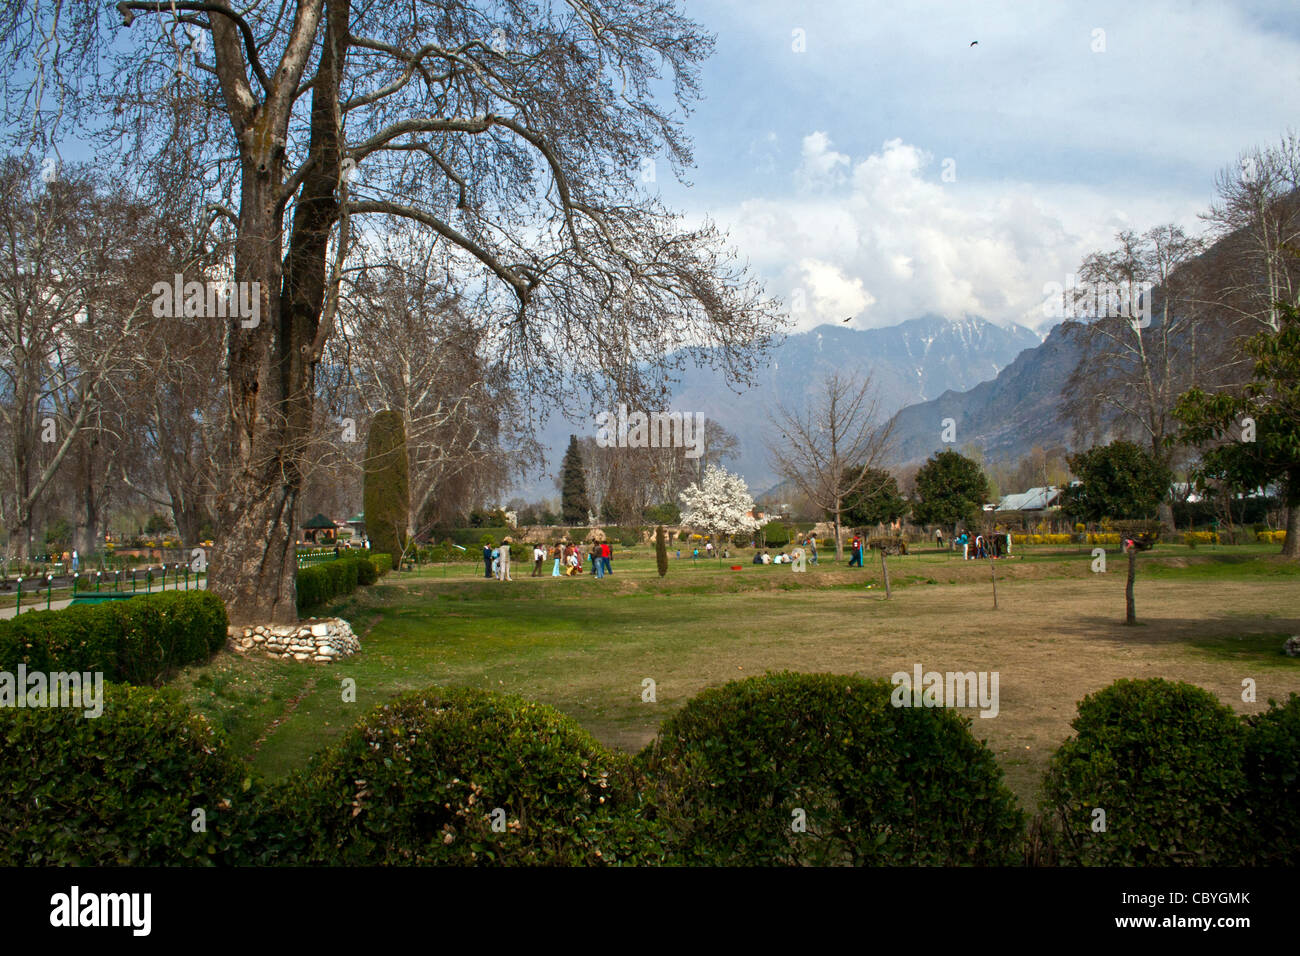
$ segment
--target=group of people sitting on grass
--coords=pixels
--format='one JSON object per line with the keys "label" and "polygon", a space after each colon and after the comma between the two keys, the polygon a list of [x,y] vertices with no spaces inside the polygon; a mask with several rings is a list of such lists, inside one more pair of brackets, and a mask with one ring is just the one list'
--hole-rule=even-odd
{"label": "group of people sitting on grass", "polygon": [[774,555],[769,555],[765,549],[761,549],[755,553],[752,562],[754,564],[788,564],[793,562],[793,558],[788,553],[784,552]]}

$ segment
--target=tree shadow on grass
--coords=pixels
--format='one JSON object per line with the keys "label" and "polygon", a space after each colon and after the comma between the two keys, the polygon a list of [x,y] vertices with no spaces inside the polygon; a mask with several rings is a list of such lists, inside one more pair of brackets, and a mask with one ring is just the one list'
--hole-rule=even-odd
{"label": "tree shadow on grass", "polygon": [[1292,667],[1300,669],[1300,659],[1286,656],[1282,648],[1287,637],[1300,633],[1300,617],[1246,616],[1226,613],[1198,618],[1152,616],[1144,619],[1139,604],[1137,625],[1125,625],[1121,612],[1113,617],[1087,616],[1056,622],[1051,628],[1054,632],[1085,637],[1092,643],[1107,643],[1116,647],[1147,646],[1183,646],[1194,650],[1208,659],[1232,662],[1252,662],[1263,666]]}

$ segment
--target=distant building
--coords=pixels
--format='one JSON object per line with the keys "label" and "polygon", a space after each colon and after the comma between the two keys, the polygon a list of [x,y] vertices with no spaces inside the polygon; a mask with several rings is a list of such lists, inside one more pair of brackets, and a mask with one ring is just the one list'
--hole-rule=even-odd
{"label": "distant building", "polygon": [[336,523],[322,514],[318,513],[303,524],[303,540],[315,544],[334,543],[337,531]]}
{"label": "distant building", "polygon": [[990,510],[1001,512],[1042,512],[1058,507],[1061,493],[1063,489],[1057,486],[1043,486],[1033,488],[1021,493],[1002,496],[996,506]]}

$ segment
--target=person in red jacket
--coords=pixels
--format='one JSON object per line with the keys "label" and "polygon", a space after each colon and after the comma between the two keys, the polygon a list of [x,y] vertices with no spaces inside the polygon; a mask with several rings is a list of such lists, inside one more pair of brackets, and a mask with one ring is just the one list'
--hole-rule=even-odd
{"label": "person in red jacket", "polygon": [[602,563],[604,574],[608,575],[612,574],[611,557],[612,559],[612,549],[610,543],[607,541],[600,544],[600,559]]}

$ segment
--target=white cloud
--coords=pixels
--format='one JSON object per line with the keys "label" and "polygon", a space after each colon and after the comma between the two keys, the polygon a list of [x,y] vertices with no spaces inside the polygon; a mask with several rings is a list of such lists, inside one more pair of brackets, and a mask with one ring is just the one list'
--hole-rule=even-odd
{"label": "white cloud", "polygon": [[795,180],[800,189],[808,192],[825,190],[843,184],[850,160],[848,155],[831,150],[830,138],[824,132],[816,131],[803,138],[800,164],[795,173]]}
{"label": "white cloud", "polygon": [[940,161],[923,149],[895,137],[856,162],[834,149],[830,136],[818,131],[807,136],[787,194],[750,199],[731,209],[716,211],[717,221],[730,228],[738,250],[752,262],[772,292],[790,305],[802,301],[803,309],[791,315],[799,330],[857,315],[857,327],[886,326],[930,312],[956,319],[971,313],[1002,323],[1042,324],[1042,287],[1049,281],[1063,281],[1088,251],[1109,245],[1116,229],[1135,222],[1147,227],[1172,218],[1194,226],[1194,218],[1184,203],[1148,196],[1126,199],[1112,190],[1104,194],[1082,187],[1044,186],[1021,182],[942,183]]}
{"label": "white cloud", "polygon": [[864,287],[862,279],[848,276],[835,264],[809,258],[799,261],[798,268],[802,276],[802,283],[800,288],[804,290],[808,308],[818,316],[832,315],[839,321],[849,315],[854,315],[874,304],[875,298]]}

